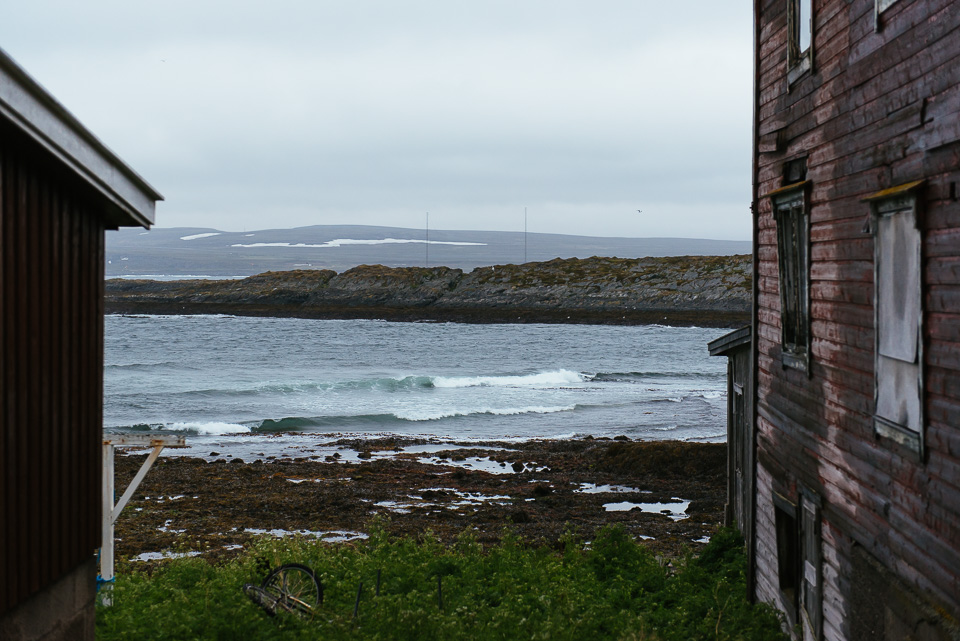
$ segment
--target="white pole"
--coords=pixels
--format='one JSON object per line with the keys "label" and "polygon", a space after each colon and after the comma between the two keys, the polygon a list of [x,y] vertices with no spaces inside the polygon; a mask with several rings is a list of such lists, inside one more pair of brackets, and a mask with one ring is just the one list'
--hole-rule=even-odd
{"label": "white pole", "polygon": [[112,523],[115,523],[119,515],[142,481],[146,474],[157,459],[164,448],[164,445],[158,443],[154,448],[134,478],[130,483],[121,498],[112,509]]}
{"label": "white pole", "polygon": [[112,600],[108,591],[112,588],[112,580],[114,576],[114,536],[113,501],[115,488],[114,483],[114,445],[105,443],[103,447],[102,508],[102,535],[100,559],[100,578],[108,583],[101,584],[105,592],[101,597],[101,603],[111,606]]}

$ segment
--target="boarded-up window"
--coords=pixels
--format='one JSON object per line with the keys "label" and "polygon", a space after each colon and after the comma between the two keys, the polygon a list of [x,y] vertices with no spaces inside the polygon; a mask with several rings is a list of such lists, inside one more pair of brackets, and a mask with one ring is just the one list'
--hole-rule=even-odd
{"label": "boarded-up window", "polygon": [[779,281],[781,307],[782,359],[783,365],[809,371],[810,318],[809,311],[809,217],[807,212],[805,182],[780,191],[773,195],[774,212],[777,224]]}
{"label": "boarded-up window", "polygon": [[921,238],[914,190],[920,183],[887,190],[883,196],[871,201],[873,217],[872,226],[875,238],[875,321],[876,335],[875,358],[875,425],[879,434],[890,437],[916,451],[920,452],[923,428],[922,357],[922,267]]}

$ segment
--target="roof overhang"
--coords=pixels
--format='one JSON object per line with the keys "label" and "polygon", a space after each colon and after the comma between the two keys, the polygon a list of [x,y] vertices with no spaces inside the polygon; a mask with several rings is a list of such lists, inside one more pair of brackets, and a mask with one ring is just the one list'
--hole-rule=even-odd
{"label": "roof overhang", "polygon": [[138,226],[149,227],[155,221],[155,204],[164,198],[133,170],[123,162],[86,128],[62,105],[20,67],[7,53],[0,49],[0,115],[44,148],[103,196],[105,200],[105,218],[108,226]]}
{"label": "roof overhang", "polygon": [[727,355],[736,350],[749,346],[751,341],[751,326],[745,326],[720,337],[708,343],[708,349],[711,356]]}

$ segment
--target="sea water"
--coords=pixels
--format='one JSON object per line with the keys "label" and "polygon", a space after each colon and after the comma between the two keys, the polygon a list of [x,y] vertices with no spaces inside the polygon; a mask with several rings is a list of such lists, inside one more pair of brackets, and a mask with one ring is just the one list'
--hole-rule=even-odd
{"label": "sea water", "polygon": [[396,323],[383,321],[237,317],[216,315],[154,316],[110,316],[105,320],[105,380],[104,429],[109,433],[179,433],[201,447],[236,448],[239,443],[274,443],[304,435],[401,435],[459,441],[624,436],[636,439],[724,440],[725,434],[725,359],[709,357],[706,344],[727,330],[694,327],[519,324]]}

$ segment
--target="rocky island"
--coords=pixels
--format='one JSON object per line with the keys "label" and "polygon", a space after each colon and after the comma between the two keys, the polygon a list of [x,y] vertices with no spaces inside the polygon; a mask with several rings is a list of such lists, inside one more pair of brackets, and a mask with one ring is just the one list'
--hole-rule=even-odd
{"label": "rocky island", "polygon": [[107,313],[191,314],[206,313],[263,316],[325,318],[330,319],[363,318],[410,321],[588,323],[617,324],[653,323],[726,327],[748,323],[751,291],[750,256],[695,256],[628,259],[613,258],[561,259],[521,264],[480,267],[469,272],[447,267],[389,267],[365,264],[340,273],[330,270],[296,270],[265,273],[237,280],[183,280],[179,281],[107,280],[105,287]]}

